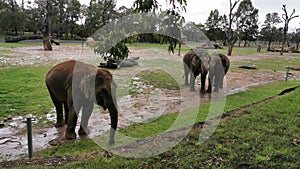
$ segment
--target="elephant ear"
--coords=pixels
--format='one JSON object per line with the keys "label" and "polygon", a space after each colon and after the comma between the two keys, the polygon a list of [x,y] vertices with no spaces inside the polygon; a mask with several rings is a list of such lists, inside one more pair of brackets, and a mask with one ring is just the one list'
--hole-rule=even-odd
{"label": "elephant ear", "polygon": [[88,99],[92,97],[93,95],[93,88],[91,87],[94,87],[93,83],[93,79],[95,78],[91,78],[94,76],[92,76],[88,74],[89,75],[84,75],[82,79],[80,81],[80,89],[81,91],[84,95],[85,99]]}

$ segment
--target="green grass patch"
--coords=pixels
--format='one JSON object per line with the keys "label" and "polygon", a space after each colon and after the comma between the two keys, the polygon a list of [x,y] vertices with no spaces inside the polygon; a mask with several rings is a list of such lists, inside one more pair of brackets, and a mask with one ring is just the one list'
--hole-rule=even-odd
{"label": "green grass patch", "polygon": [[[288,88],[300,85],[299,81],[291,81],[287,82],[278,82],[272,83],[262,86],[251,87],[250,90],[227,96],[226,101],[224,112],[230,111],[240,107],[254,103],[264,99],[278,94],[282,91]],[[175,120],[178,116],[178,114],[170,114],[164,115],[159,117],[153,121],[146,123],[134,124],[126,128],[120,130],[121,133],[131,137],[140,138],[144,138],[152,136],[163,132],[169,128],[173,124]],[[177,130],[181,127],[185,127],[189,123],[191,112],[198,111],[198,116],[195,122],[202,122],[206,120],[207,114],[209,113],[210,103],[202,105],[199,110],[199,108],[193,108],[183,113],[188,115],[182,116],[182,120],[187,122],[177,126]],[[78,154],[81,150],[83,145],[81,145],[78,149],[75,142],[74,146],[74,154]],[[70,146],[67,144],[65,145],[60,145],[61,149],[68,149],[63,147]],[[91,145],[87,143],[86,147],[90,147]],[[67,150],[65,153],[70,154]],[[62,152],[59,154],[63,155],[64,153]],[[235,128],[239,128],[238,126]]]}
{"label": "green grass patch", "polygon": [[250,114],[231,117],[225,122],[221,123],[211,137],[205,142],[201,144],[198,140],[201,128],[196,128],[192,130],[186,138],[172,149],[160,155],[144,159],[130,159],[115,155],[109,158],[101,156],[86,160],[86,159],[73,163],[68,164],[60,168],[72,168],[76,167],[83,168],[298,168],[300,164],[299,160],[300,156],[300,147],[291,144],[293,139],[299,139],[300,135],[299,121],[300,119],[300,106],[298,101],[300,100],[300,89],[297,89],[296,91],[277,99],[258,105],[251,109],[247,110]]}
{"label": "green grass patch", "polygon": [[45,79],[46,73],[51,68],[47,66],[35,67],[26,67],[14,67],[10,68],[0,69],[0,103],[1,101],[0,107],[1,111],[0,113],[0,117],[9,116],[23,116],[28,114],[39,115],[47,114],[52,106],[53,107],[52,103],[45,85]]}
{"label": "green grass patch", "polygon": [[144,83],[148,85],[152,85],[155,88],[163,88],[173,90],[179,90],[179,87],[173,77],[168,74],[168,73],[158,69],[154,70],[146,70],[139,72],[136,76],[141,78]]}
{"label": "green grass patch", "polygon": [[41,46],[44,45],[40,42],[26,42],[10,43],[0,42],[0,48],[12,48],[21,47],[36,46]]}

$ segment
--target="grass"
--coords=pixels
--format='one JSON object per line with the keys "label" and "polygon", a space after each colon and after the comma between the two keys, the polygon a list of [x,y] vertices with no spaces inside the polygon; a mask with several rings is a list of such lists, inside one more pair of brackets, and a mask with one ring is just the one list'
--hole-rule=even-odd
{"label": "grass", "polygon": [[40,42],[23,42],[13,43],[9,43],[1,42],[0,44],[0,48],[12,48],[21,47],[36,46],[41,46],[44,45]]}
{"label": "grass", "polygon": [[[287,88],[295,86],[300,85],[298,81],[291,81],[287,82],[278,82],[269,84],[262,86],[253,87],[248,91],[243,92],[231,95],[226,98],[226,103],[225,107],[224,112],[230,111],[243,106],[248,105],[272,96],[279,94],[283,90]],[[145,138],[150,137],[163,132],[170,127],[178,116],[178,114],[167,114],[169,115],[164,115],[148,123],[134,124],[128,127],[118,130],[124,135],[136,138]],[[76,144],[72,144],[72,151],[68,151],[68,147],[71,145],[66,144],[55,147],[53,147],[49,150],[41,151],[40,156],[46,157],[50,154],[55,155],[64,155],[72,153],[77,154],[81,154],[82,149],[92,150],[99,150],[97,149],[90,149],[90,147],[94,147],[97,145],[89,140],[86,145],[82,144],[78,147]],[[190,112],[199,110],[197,118],[195,122],[203,122],[206,118],[209,111],[210,104],[205,104],[200,107],[200,109],[197,108],[189,110],[183,113],[188,115],[181,117],[183,122],[186,121],[181,126],[179,125],[177,129],[184,127],[189,124],[189,116]],[[48,153],[48,151],[54,152],[56,153]],[[267,90],[271,88],[273,90]],[[62,150],[67,150],[65,152]]]}
{"label": "grass", "polygon": [[50,67],[46,66],[34,67],[26,67],[15,67],[4,69],[0,69],[0,80],[1,78],[0,87],[0,107],[1,111],[0,113],[0,117],[11,116],[23,116],[28,114],[39,115],[47,114],[51,107],[53,107],[47,90],[45,84],[45,76]]}
{"label": "grass", "polygon": [[[300,138],[300,130],[299,126],[300,114],[300,106],[298,102],[300,99],[300,89],[297,89],[295,92],[256,106],[247,110],[247,114],[231,117],[219,124],[218,128],[206,142],[202,143],[198,142],[199,134],[202,128],[194,128],[184,140],[170,150],[160,155],[144,159],[132,159],[123,157],[116,155],[112,155],[111,157],[97,156],[93,158],[79,160],[78,162],[66,164],[61,168],[154,168],[295,168],[299,167],[300,147],[291,144],[292,140]],[[86,149],[83,145],[80,149]],[[252,91],[259,90],[259,87]],[[132,131],[132,128],[127,129]]]}
{"label": "grass", "polygon": [[163,88],[173,90],[179,90],[179,87],[176,82],[172,77],[172,76],[165,72],[161,70],[157,69],[155,70],[149,70],[151,71],[146,70],[139,72],[136,76],[141,78],[144,83],[148,85],[151,85],[155,88]]}
{"label": "grass", "polygon": [[[291,143],[292,139],[299,139],[299,120],[300,114],[299,99],[300,92],[298,88],[295,92],[272,101],[247,110],[249,114],[231,118],[226,122],[220,124],[217,130],[211,138],[203,144],[198,143],[198,139],[201,129],[196,128],[190,132],[186,139],[169,151],[158,156],[146,159],[129,159],[114,155],[108,158],[100,156],[95,157],[94,159],[82,160],[76,163],[67,164],[63,168],[113,168],[188,168],[192,167],[217,168],[264,168],[268,167],[275,168],[296,168],[300,165],[297,159],[299,159],[299,146],[293,146]],[[48,66],[23,66],[0,69],[0,117],[33,114],[39,116],[47,113],[53,106],[44,83],[45,74],[51,68]],[[290,87],[299,85],[299,81],[291,81],[287,82],[278,82],[260,86],[252,87],[247,91],[234,94],[227,97],[224,113],[245,105],[247,105],[278,94],[281,91]],[[178,61],[169,61],[161,59],[154,60],[145,60],[142,63],[151,67],[159,65],[168,69],[160,71],[140,72],[139,76],[147,80],[143,81],[158,87],[168,88],[175,85],[174,79],[177,83],[176,89],[182,82],[182,64]],[[144,138],[152,136],[165,131],[174,121],[178,117],[178,113],[162,116],[151,122],[142,124],[135,124],[119,131],[126,135],[138,138]],[[38,153],[37,155],[43,157],[48,157],[69,155],[88,154],[102,149],[91,140],[87,139],[76,142],[53,147]],[[275,70],[276,68],[284,66],[283,60],[261,60],[256,63],[259,67],[269,70]],[[194,111],[198,111],[196,122],[201,122],[205,120],[211,104],[204,104],[200,109],[196,108],[187,111],[186,114]],[[290,63],[297,66],[299,62],[298,58],[290,61]],[[190,116],[186,116],[184,120],[188,121]],[[249,54],[254,53],[251,50]]]}

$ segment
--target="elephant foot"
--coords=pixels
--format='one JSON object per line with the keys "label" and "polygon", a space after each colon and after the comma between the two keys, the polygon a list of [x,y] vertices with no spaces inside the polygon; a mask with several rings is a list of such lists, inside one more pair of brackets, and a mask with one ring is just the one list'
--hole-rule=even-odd
{"label": "elephant foot", "polygon": [[63,120],[59,120],[61,121],[57,121],[55,125],[55,127],[61,127],[65,125],[65,124]]}
{"label": "elephant foot", "polygon": [[76,138],[76,133],[74,132],[66,132],[65,135],[65,139],[70,140],[75,140]]}
{"label": "elephant foot", "polygon": [[86,132],[81,126],[79,130],[78,129],[78,133],[81,137],[82,136],[88,135],[89,132],[88,131]]}
{"label": "elephant foot", "polygon": [[190,88],[190,91],[195,92],[195,88]]}

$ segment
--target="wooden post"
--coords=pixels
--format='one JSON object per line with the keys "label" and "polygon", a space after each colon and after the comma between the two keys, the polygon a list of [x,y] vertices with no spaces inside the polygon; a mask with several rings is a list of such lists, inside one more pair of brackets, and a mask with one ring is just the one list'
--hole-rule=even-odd
{"label": "wooden post", "polygon": [[26,125],[27,123],[27,128],[28,144],[28,148],[29,158],[30,160],[33,156],[33,151],[32,136],[32,123],[31,118],[27,118]]}
{"label": "wooden post", "polygon": [[286,81],[287,83],[289,74],[290,66],[287,67],[287,68],[287,69],[285,81]]}

